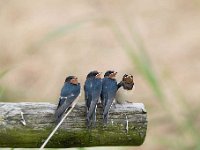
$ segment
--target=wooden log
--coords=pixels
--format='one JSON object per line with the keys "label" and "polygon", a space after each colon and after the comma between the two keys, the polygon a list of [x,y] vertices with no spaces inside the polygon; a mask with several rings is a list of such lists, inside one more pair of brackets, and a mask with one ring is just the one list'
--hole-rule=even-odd
{"label": "wooden log", "polygon": [[[102,111],[101,107],[102,106],[98,107],[97,116],[97,123],[96,127],[89,130],[86,128],[85,121],[85,108],[84,104],[77,104],[75,107],[49,142],[46,147],[57,147],[61,148],[72,147],[105,146],[137,146],[141,145],[144,141],[146,135],[147,123],[147,114],[143,104],[141,103],[127,103],[125,104],[114,104],[111,109],[110,112],[109,122],[107,126],[103,128],[102,121]],[[44,141],[48,136],[51,132],[55,126],[54,119],[53,115],[56,108],[56,105],[48,103],[41,103],[23,102],[21,103],[0,103],[0,147],[30,147],[28,148],[36,147],[40,147]]]}

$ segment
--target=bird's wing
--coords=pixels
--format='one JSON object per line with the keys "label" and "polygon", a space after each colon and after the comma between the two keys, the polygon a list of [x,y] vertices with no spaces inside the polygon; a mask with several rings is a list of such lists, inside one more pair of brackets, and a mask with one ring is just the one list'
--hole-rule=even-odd
{"label": "bird's wing", "polygon": [[117,89],[121,88],[123,85],[123,81],[122,81],[117,84],[118,88]]}
{"label": "bird's wing", "polygon": [[87,118],[91,118],[91,117],[95,110],[97,106],[97,101],[91,101],[89,109],[88,108]]}
{"label": "bird's wing", "polygon": [[66,90],[66,92],[65,97],[61,97],[60,100],[59,104],[60,104],[57,109],[55,113],[56,122],[59,122],[62,117],[62,116],[67,109],[71,106],[73,102],[78,96],[80,92],[80,85],[74,86],[74,85],[73,86],[65,87],[65,88],[70,90]]}
{"label": "bird's wing", "polygon": [[103,107],[103,115],[107,115],[113,103],[113,101],[115,98],[115,92],[114,91],[110,91],[106,93],[105,96],[105,101]]}
{"label": "bird's wing", "polygon": [[[92,83],[92,84],[88,84],[89,86],[87,90],[88,92],[88,96],[86,104],[88,109],[87,117],[91,117],[95,110],[97,106],[97,103],[100,97],[102,85],[101,80],[94,80]],[[92,87],[90,86],[92,85]]]}
{"label": "bird's wing", "polygon": [[89,96],[88,95],[88,89],[89,91],[88,83],[89,85],[88,80],[86,80],[84,87],[84,91],[85,95],[86,107],[87,105],[87,101]]}
{"label": "bird's wing", "polygon": [[113,99],[108,99],[106,105],[104,106],[103,113],[104,117],[106,115],[108,115],[108,113],[113,103]]}
{"label": "bird's wing", "polygon": [[93,87],[91,80],[87,79],[84,86],[85,95],[85,99],[87,110],[89,110],[92,99],[92,85]]}
{"label": "bird's wing", "polygon": [[107,85],[104,85],[102,89],[101,96],[101,100],[103,107],[104,108],[106,104],[108,97],[107,89],[108,89]]}
{"label": "bird's wing", "polygon": [[63,106],[63,104],[65,100],[65,98],[61,98],[60,96],[59,101],[57,108],[58,109],[62,104]]}
{"label": "bird's wing", "polygon": [[117,88],[117,82],[110,80],[111,81],[106,81],[108,82],[104,85],[107,86],[107,89],[105,89],[106,91],[104,93],[104,102],[105,100],[103,109],[104,110],[103,115],[107,115],[113,103],[113,101],[115,98],[118,86]]}

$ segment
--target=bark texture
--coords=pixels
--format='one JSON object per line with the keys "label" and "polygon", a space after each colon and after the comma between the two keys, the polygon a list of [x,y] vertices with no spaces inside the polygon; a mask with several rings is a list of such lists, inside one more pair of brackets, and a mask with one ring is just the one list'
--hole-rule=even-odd
{"label": "bark texture", "polygon": [[[144,141],[146,135],[147,125],[147,114],[143,104],[141,103],[136,103],[114,104],[110,110],[109,123],[106,127],[103,127],[102,122],[102,111],[101,106],[98,107],[97,116],[97,127],[89,130],[86,128],[85,121],[85,108],[84,104],[78,103],[61,126],[56,133],[49,142],[46,147],[78,147],[101,146],[134,146],[141,145]],[[54,119],[53,115],[56,108],[56,105],[48,103],[41,103],[23,102],[21,103],[0,103],[0,147],[40,147],[41,145],[50,133],[55,126]]]}

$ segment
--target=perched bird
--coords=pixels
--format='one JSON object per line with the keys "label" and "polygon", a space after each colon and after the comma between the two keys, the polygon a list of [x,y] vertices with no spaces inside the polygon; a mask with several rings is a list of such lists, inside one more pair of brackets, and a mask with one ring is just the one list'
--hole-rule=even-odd
{"label": "perched bird", "polygon": [[59,101],[57,108],[55,112],[55,119],[57,124],[59,123],[62,118],[63,114],[70,108],[68,107],[71,107],[74,101],[78,96],[80,93],[80,83],[78,82],[78,78],[74,76],[68,76],[65,80],[64,85],[61,90]]}
{"label": "perched bird", "polygon": [[90,127],[92,122],[91,120],[93,120],[93,124],[95,127],[96,123],[96,113],[97,103],[100,97],[102,86],[102,84],[101,73],[97,71],[92,71],[87,75],[84,87],[85,95],[86,106],[87,108],[86,123],[88,128]]}
{"label": "perched bird", "polygon": [[134,96],[134,95],[132,91],[134,88],[135,87],[134,84],[133,76],[130,73],[129,75],[125,74],[122,79],[122,80],[118,85],[118,87],[124,87],[119,90],[118,91],[116,97],[116,101],[117,103],[122,104],[130,101],[128,101],[129,98],[133,98]]}
{"label": "perched bird", "polygon": [[117,73],[118,72],[112,71],[110,71],[110,70],[106,72],[103,79],[102,84],[101,100],[103,107],[103,123],[106,124],[107,124],[108,119],[109,111],[115,98],[117,90],[121,87],[119,85],[119,88],[116,80],[115,77]]}

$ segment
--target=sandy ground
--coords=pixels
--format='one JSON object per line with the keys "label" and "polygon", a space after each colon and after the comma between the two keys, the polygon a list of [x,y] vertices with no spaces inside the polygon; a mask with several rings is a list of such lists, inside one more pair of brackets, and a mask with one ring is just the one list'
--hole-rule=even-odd
{"label": "sandy ground", "polygon": [[130,148],[133,149],[151,149],[155,150],[168,149],[159,142],[159,138],[164,134],[171,139],[177,136],[173,134],[174,130],[169,124],[160,123],[163,119],[164,113],[148,85],[133,65],[113,32],[112,24],[118,26],[129,42],[134,46],[138,38],[130,34],[130,28],[139,34],[147,50],[156,73],[168,98],[168,103],[173,113],[181,113],[181,109],[173,93],[177,89],[183,93],[187,101],[193,103],[196,109],[199,105],[198,101],[200,94],[199,78],[200,72],[200,43],[200,2],[197,0],[170,0],[166,1],[152,0],[145,0],[141,1],[131,0],[108,1],[92,0],[83,1],[79,0],[54,0],[32,1],[20,0],[16,1],[0,0],[0,70],[9,69],[9,71],[0,81],[0,85],[5,89],[4,96],[1,98],[2,102],[5,98],[9,101],[49,101],[53,103],[57,103],[57,99],[64,80],[67,75],[77,75],[83,86],[86,74],[92,70],[98,70],[104,72],[107,70],[112,69],[119,72],[117,78],[119,81],[124,73],[130,73],[134,75],[136,86],[134,93],[131,94],[130,101],[139,102],[143,102],[147,107],[149,119],[149,124],[146,141],[140,148]]}

